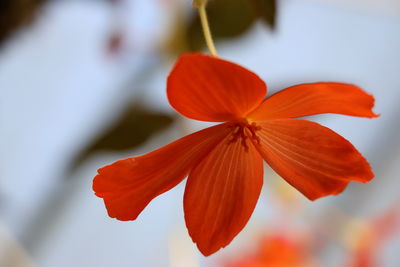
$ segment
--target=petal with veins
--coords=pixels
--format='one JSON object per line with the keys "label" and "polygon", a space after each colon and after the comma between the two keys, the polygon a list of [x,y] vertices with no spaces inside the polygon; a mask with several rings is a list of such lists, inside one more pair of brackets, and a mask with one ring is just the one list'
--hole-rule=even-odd
{"label": "petal with veins", "polygon": [[232,240],[244,227],[252,214],[258,200],[263,181],[263,170],[262,159],[252,143],[247,140],[245,146],[242,137],[238,137],[232,140],[232,135],[220,143],[205,157],[201,163],[190,172],[185,190],[184,203],[184,208],[186,224],[192,239],[197,245],[200,251],[207,256],[228,245]]}
{"label": "petal with veins", "polygon": [[341,83],[327,82],[322,82],[318,83],[302,84],[290,87],[279,92],[266,99],[256,110],[251,113],[248,117],[254,120],[264,121],[270,119],[299,117],[324,113],[334,113],[353,116],[373,118],[379,116],[372,111],[374,104],[374,100],[373,96],[368,94],[359,88],[353,85]]}
{"label": "petal with veins", "polygon": [[283,178],[307,197],[312,200],[328,195],[337,194],[343,191],[349,181],[367,182],[373,178],[373,174],[368,163],[352,144],[342,137],[331,130],[314,122],[297,119],[277,119],[258,123],[261,129],[257,133],[261,143],[257,146],[261,154],[267,163]]}
{"label": "petal with veins", "polygon": [[110,165],[104,167],[98,170],[98,175],[94,178],[93,185],[93,189],[98,197],[103,197],[109,216],[121,220],[134,220],[152,199],[174,187],[186,177],[190,169],[196,165],[213,147],[229,134],[231,130],[224,123],[189,135],[159,149],[144,155],[120,160]]}
{"label": "petal with veins", "polygon": [[266,94],[266,85],[257,75],[242,67],[233,63],[217,58],[196,53],[181,56],[169,76],[167,83],[167,93],[170,104],[180,113],[188,118],[205,121],[228,121],[243,117],[256,108],[262,101]]}

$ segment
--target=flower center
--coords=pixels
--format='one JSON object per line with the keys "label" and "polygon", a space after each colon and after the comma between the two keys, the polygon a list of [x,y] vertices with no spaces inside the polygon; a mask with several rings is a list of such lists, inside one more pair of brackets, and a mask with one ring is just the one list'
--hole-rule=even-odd
{"label": "flower center", "polygon": [[235,122],[231,124],[233,125],[227,126],[233,130],[231,134],[230,139],[228,143],[229,144],[233,143],[241,139],[241,143],[245,148],[247,152],[248,148],[247,140],[260,144],[260,139],[257,135],[256,133],[262,128],[259,126],[254,122],[250,123],[246,120],[242,120],[244,121]]}

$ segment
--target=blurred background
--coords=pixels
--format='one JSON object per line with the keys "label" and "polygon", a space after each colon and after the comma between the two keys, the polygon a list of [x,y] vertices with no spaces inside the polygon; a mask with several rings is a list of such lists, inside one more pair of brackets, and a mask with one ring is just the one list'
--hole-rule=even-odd
{"label": "blurred background", "polygon": [[202,256],[191,241],[184,224],[182,203],[184,183],[153,200],[135,222],[122,222],[108,217],[102,200],[94,196],[90,185],[97,169],[118,159],[148,152],[196,130],[206,127],[207,123],[190,121],[178,115],[168,104],[165,92],[166,77],[178,55],[186,51],[206,51],[198,18],[189,0],[1,0],[0,8],[0,267],[128,266],[149,267],[258,267],[262,266],[285,267],[323,266],[328,267],[400,267],[400,179],[400,104],[400,0],[213,0],[208,8],[210,22],[220,56],[251,69],[266,81],[271,93],[301,82],[338,81],[356,84],[376,97],[376,111],[382,117],[372,120],[327,114],[312,118],[331,128],[352,142],[367,157],[377,177],[367,185],[352,183],[341,195],[311,202],[283,182],[269,167],[265,165],[265,183],[256,210],[247,226],[228,247],[207,258]]}

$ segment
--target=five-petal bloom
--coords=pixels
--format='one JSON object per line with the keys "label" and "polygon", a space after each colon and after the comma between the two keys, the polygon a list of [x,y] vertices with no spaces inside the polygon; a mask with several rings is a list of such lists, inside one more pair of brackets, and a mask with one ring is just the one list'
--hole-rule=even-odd
{"label": "five-petal bloom", "polygon": [[367,182],[374,177],[368,163],[352,144],[331,130],[314,122],[294,118],[323,113],[332,113],[371,118],[378,116],[372,112],[374,98],[355,86],[341,83],[319,83],[303,84],[290,87],[264,100],[267,91],[265,83],[255,74],[240,66],[221,59],[200,54],[187,54],[181,56],[168,78],[167,93],[170,104],[182,115],[197,120],[224,123],[193,133],[159,149],[144,155],[120,160],[99,170],[92,185],[96,195],[104,199],[109,216],[121,220],[134,220],[152,199],[174,187],[188,175],[184,196],[184,210],[186,223],[190,236],[204,255],[209,255],[228,245],[247,223],[256,205],[263,182],[263,159],[285,180],[311,200],[342,192],[350,181]]}

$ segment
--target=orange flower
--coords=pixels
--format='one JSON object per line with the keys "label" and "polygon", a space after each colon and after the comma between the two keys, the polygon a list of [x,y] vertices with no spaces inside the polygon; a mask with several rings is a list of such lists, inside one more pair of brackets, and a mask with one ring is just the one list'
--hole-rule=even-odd
{"label": "orange flower", "polygon": [[332,113],[371,118],[378,116],[371,111],[374,103],[374,98],[353,85],[338,83],[318,83],[297,85],[286,89],[264,100],[267,91],[265,83],[255,74],[238,65],[221,59],[200,54],[186,54],[179,59],[168,78],[167,93],[170,104],[182,115],[197,120],[224,123],[193,133],[159,149],[144,155],[121,160],[100,169],[93,182],[93,188],[97,196],[103,198],[110,217],[122,220],[134,220],[152,199],[174,187],[188,176],[184,197],[184,210],[186,223],[190,236],[203,254],[207,256],[228,245],[247,223],[258,200],[263,181],[263,159],[284,179],[311,200],[342,192],[350,181],[367,182],[374,176],[367,162],[351,143],[331,130],[314,122],[292,118],[323,113]]}
{"label": "orange flower", "polygon": [[241,258],[227,261],[220,266],[229,267],[264,267],[268,266],[275,267],[317,267],[321,266],[318,262],[317,258],[313,256],[313,251],[309,243],[303,236],[298,236],[291,234],[290,236],[279,233],[280,234],[271,234],[264,236],[255,251],[251,253],[243,255]]}
{"label": "orange flower", "polygon": [[[344,266],[349,267],[372,267],[383,266],[382,259],[382,254],[383,250],[390,240],[399,237],[396,237],[400,230],[400,206],[397,199],[396,202],[387,210],[383,213],[369,221],[361,221],[362,225],[358,225],[357,229],[350,229],[354,244],[346,263]],[[353,230],[358,230],[359,232],[355,231]]]}

